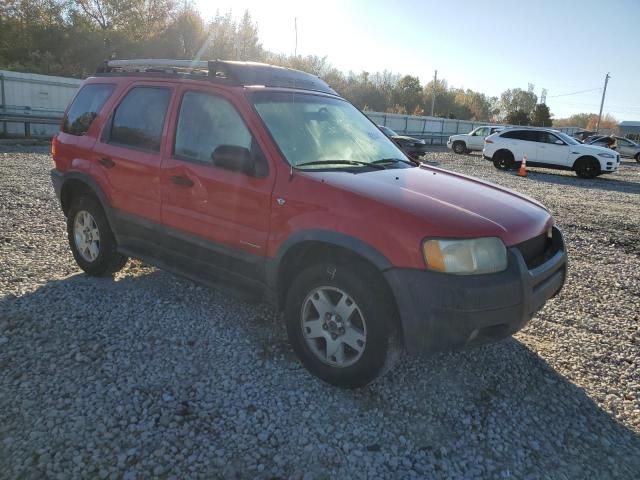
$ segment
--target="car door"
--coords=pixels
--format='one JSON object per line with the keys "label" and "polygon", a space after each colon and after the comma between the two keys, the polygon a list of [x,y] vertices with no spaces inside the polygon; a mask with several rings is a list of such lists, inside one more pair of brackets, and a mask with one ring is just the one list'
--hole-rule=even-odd
{"label": "car door", "polygon": [[569,152],[570,147],[561,139],[551,132],[539,131],[535,132],[537,140],[537,147],[536,162],[557,166],[565,166],[568,164]]}
{"label": "car door", "polygon": [[469,137],[468,142],[467,148],[474,150],[482,150],[484,143],[484,139],[488,136],[489,132],[489,127],[483,127],[475,130]]}
{"label": "car door", "polygon": [[628,157],[633,157],[637,153],[633,143],[625,139],[619,138],[617,140],[618,147],[618,151],[621,156]]}
{"label": "car door", "polygon": [[516,163],[520,163],[525,155],[528,161],[535,161],[536,159],[537,148],[535,139],[530,130],[513,130],[509,130],[501,134],[500,133],[500,138],[506,140],[506,145],[513,155]]}
{"label": "car door", "polygon": [[95,161],[96,177],[99,181],[108,183],[111,205],[114,209],[114,225],[119,237],[120,246],[126,248],[138,250],[144,245],[154,245],[156,229],[160,226],[160,184],[161,148],[166,132],[166,115],[173,92],[173,88],[162,82],[134,82],[125,89],[119,99],[114,102],[115,107],[105,123],[100,138],[95,144],[92,154]]}
{"label": "car door", "polygon": [[175,122],[171,153],[163,160],[161,176],[162,202],[161,213],[166,235],[162,242],[175,255],[200,260],[227,272],[238,274],[244,278],[253,278],[260,275],[260,260],[264,258],[270,221],[271,196],[275,178],[259,144],[231,99],[222,93],[193,87],[180,89],[180,101],[176,103]]}

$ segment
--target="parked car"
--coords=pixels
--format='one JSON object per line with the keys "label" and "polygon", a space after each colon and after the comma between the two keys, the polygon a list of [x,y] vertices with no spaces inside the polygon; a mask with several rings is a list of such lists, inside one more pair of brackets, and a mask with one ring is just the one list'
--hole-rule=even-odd
{"label": "parked car", "polygon": [[394,141],[400,148],[403,152],[413,159],[418,159],[428,152],[425,141],[423,140],[408,136],[400,135],[391,129],[385,126],[377,125],[386,136]]}
{"label": "parked car", "polygon": [[504,127],[494,126],[482,126],[484,127],[479,127],[466,134],[458,134],[450,136],[447,142],[447,147],[458,154],[468,153],[472,151],[479,151],[483,150],[485,138],[490,135],[502,130]]}
{"label": "parked car", "polygon": [[[640,145],[628,139],[621,137],[616,136],[616,146],[615,150],[619,153],[621,157],[633,158],[640,163]],[[600,146],[607,146],[607,142],[610,137],[608,136],[602,136],[591,141],[590,144]]]}
{"label": "parked car", "polygon": [[591,137],[591,136],[595,135],[596,132],[587,130],[582,130],[584,131],[579,131],[572,134],[571,136],[582,143],[586,143],[587,138]]}
{"label": "parked car", "polygon": [[596,135],[592,135],[585,138],[583,142],[585,144],[591,144],[599,140],[601,140],[605,138],[608,138],[608,136],[595,134]]}
{"label": "parked car", "polygon": [[256,63],[149,60],[108,61],[104,72],[85,80],[65,114],[61,128],[52,140],[52,182],[67,220],[68,243],[78,266],[91,276],[110,275],[122,268],[130,256],[206,284],[240,287],[267,300],[283,313],[292,348],[309,371],[333,385],[350,388],[365,385],[381,374],[397,344],[412,353],[467,346],[506,337],[522,328],[565,283],[567,257],[562,235],[545,206],[516,192],[431,166],[416,166],[365,116],[317,77],[298,71]]}
{"label": "parked car", "polygon": [[493,161],[495,167],[501,169],[508,169],[519,166],[523,157],[527,156],[527,166],[535,166],[566,170],[573,170],[581,178],[593,178],[599,175],[616,171],[620,162],[619,153],[603,147],[582,144],[573,138],[556,130],[540,128],[511,128],[504,131],[490,136],[486,138],[483,153],[485,158]]}

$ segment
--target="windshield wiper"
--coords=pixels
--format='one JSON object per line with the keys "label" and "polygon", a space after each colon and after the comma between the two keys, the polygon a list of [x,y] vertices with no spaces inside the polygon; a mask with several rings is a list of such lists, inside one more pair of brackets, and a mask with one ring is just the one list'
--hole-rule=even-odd
{"label": "windshield wiper", "polygon": [[323,160],[319,161],[315,161],[307,162],[301,164],[295,165],[296,168],[306,166],[318,165],[327,164],[352,165],[362,166],[366,166],[377,169],[385,169],[385,167],[374,162],[365,162],[353,160]]}
{"label": "windshield wiper", "polygon": [[407,160],[396,158],[387,158],[378,160],[372,162],[373,164],[394,163],[404,163],[413,166],[417,166],[416,163]]}

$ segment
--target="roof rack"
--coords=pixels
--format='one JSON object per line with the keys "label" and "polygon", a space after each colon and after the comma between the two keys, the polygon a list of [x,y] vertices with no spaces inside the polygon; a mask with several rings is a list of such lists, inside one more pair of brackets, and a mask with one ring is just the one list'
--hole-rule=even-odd
{"label": "roof rack", "polygon": [[213,81],[242,86],[261,86],[302,89],[337,95],[335,91],[321,79],[311,74],[301,71],[267,64],[254,62],[226,61],[217,60],[211,61],[200,61],[165,59],[133,59],[129,60],[111,60],[105,61],[103,66],[98,69],[98,73],[159,73],[189,75],[196,77],[205,77]]}

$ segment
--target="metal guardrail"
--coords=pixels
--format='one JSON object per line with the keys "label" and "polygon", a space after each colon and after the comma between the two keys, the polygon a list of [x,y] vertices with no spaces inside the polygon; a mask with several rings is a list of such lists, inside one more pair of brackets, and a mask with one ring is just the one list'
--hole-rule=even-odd
{"label": "metal guardrail", "polygon": [[33,115],[0,113],[0,123],[6,124],[7,123],[20,123],[24,124],[24,137],[31,138],[31,124],[58,125],[62,119],[62,115],[58,116],[43,116]]}

